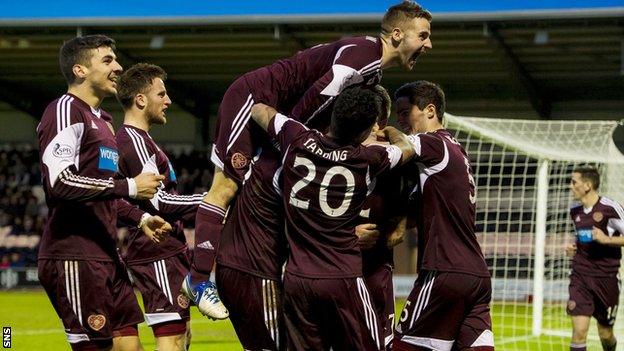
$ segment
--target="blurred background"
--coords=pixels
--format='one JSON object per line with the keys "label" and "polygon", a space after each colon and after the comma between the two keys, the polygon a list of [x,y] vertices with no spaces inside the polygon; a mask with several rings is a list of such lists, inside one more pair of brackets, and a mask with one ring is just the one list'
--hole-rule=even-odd
{"label": "blurred background", "polygon": [[[11,315],[7,308],[26,296],[39,301],[35,309],[52,310],[44,294],[37,289],[36,258],[37,247],[47,211],[41,186],[35,128],[46,105],[66,91],[66,86],[58,67],[58,51],[64,40],[80,35],[105,34],[116,39],[118,59],[125,68],[139,62],[154,63],[164,68],[168,73],[167,88],[174,103],[168,112],[169,124],[152,129],[151,135],[168,153],[177,172],[181,193],[206,191],[212,178],[212,165],[208,158],[213,136],[217,109],[226,88],[237,76],[309,47],[348,36],[377,35],[382,14],[396,1],[256,1],[118,1],[83,3],[60,0],[55,2],[32,1],[4,1],[0,16],[0,289],[13,291],[0,295],[0,321],[4,325],[19,324],[19,317],[29,318],[29,312],[20,310]],[[573,120],[618,121],[624,117],[624,5],[622,0],[584,1],[480,1],[419,2],[433,14],[432,37],[433,48],[408,73],[396,68],[384,71],[382,83],[391,93],[404,83],[421,78],[441,84],[447,95],[447,111],[455,115],[540,121]],[[20,344],[29,348],[66,349],[60,324],[56,319],[42,334],[36,325],[30,325],[22,331],[34,344]],[[409,292],[414,278],[413,239],[396,249],[396,273],[400,275],[398,291]],[[202,347],[224,349],[211,338],[224,339],[236,350],[236,338],[224,323],[222,333],[210,336]],[[515,259],[522,266],[532,266],[532,250],[517,250],[503,260]],[[499,349],[566,349],[563,341],[549,341],[549,347],[508,344]],[[104,101],[103,108],[112,113],[118,127],[124,114],[114,98]],[[496,277],[496,245],[487,245],[486,255]],[[508,316],[515,318],[525,311],[501,312],[501,323]],[[531,171],[521,168],[512,170],[513,175],[535,172],[534,166]],[[526,231],[532,233],[533,216],[528,215]],[[48,342],[49,333],[57,333],[60,341]],[[487,225],[481,224],[481,231],[488,232]],[[505,273],[510,265],[500,264]],[[36,290],[21,291],[26,286]],[[20,331],[14,330],[16,340]]]}

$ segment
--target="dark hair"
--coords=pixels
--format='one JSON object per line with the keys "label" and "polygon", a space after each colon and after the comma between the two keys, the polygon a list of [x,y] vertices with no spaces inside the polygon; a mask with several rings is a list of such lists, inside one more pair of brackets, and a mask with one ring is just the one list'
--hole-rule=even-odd
{"label": "dark hair", "polygon": [[390,34],[394,28],[399,28],[403,29],[406,22],[413,20],[415,18],[424,18],[431,22],[432,16],[430,12],[425,9],[417,3],[413,1],[406,0],[389,8],[386,12],[381,23],[381,32],[386,35]]}
{"label": "dark hair", "polygon": [[104,35],[88,35],[90,36],[77,37],[63,43],[60,49],[59,58],[60,69],[68,84],[73,84],[76,78],[73,72],[73,66],[76,64],[81,64],[86,66],[90,66],[90,61],[92,54],[89,50],[101,47],[109,47],[115,50],[115,40]]}
{"label": "dark hair", "polygon": [[574,169],[572,173],[578,173],[581,175],[581,179],[591,183],[594,190],[598,191],[600,184],[600,175],[597,169],[593,167],[589,166],[581,166]]}
{"label": "dark hair", "polygon": [[374,92],[380,96],[382,104],[381,109],[382,107],[381,113],[379,117],[377,122],[380,128],[384,128],[387,124],[390,113],[391,112],[392,104],[391,98],[387,90],[381,85],[377,84],[371,88]]}
{"label": "dark hair", "polygon": [[341,142],[346,144],[357,143],[361,142],[360,138],[364,132],[372,127],[382,112],[382,99],[379,94],[370,89],[358,86],[354,86],[344,90],[337,98],[332,113],[330,125],[330,130],[335,137]]}
{"label": "dark hair", "polygon": [[437,84],[427,81],[421,80],[405,84],[398,89],[395,93],[395,101],[400,98],[407,97],[409,101],[412,105],[416,105],[419,109],[423,110],[428,104],[433,104],[435,107],[439,122],[442,122],[446,104],[445,95],[442,89]]}
{"label": "dark hair", "polygon": [[166,79],[166,72],[160,67],[156,65],[147,63],[137,63],[124,72],[119,78],[117,85],[117,97],[124,109],[129,109],[132,105],[137,94],[146,93],[150,88],[154,79],[157,78],[161,78],[164,82]]}

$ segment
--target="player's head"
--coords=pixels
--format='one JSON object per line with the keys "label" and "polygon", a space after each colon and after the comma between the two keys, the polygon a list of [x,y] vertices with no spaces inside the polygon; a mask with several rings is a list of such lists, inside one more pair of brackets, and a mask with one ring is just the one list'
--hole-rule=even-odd
{"label": "player's head", "polygon": [[379,94],[370,89],[363,87],[355,86],[345,90],[337,97],[332,113],[329,131],[333,137],[337,139],[340,144],[358,144],[365,140],[370,134],[372,129],[382,112],[382,99]]}
{"label": "player's head", "polygon": [[584,166],[575,168],[572,173],[572,177],[570,183],[570,189],[574,199],[576,200],[580,200],[589,193],[598,191],[600,184],[600,175],[597,169],[593,167]]}
{"label": "player's head", "polygon": [[390,7],[386,12],[382,20],[381,27],[381,34],[392,46],[396,50],[398,55],[396,63],[408,70],[412,69],[418,57],[428,50],[432,48],[430,23],[432,19],[431,13],[413,1],[406,0],[399,4]]}
{"label": "player's head", "polygon": [[125,111],[135,109],[143,114],[149,124],[166,124],[166,119],[165,112],[172,103],[168,95],[165,87],[166,73],[162,68],[156,65],[145,63],[139,63],[132,66],[120,76],[117,97]]}
{"label": "player's head", "polygon": [[444,91],[436,84],[428,81],[421,80],[405,84],[398,89],[395,93],[395,101],[397,112],[397,117],[398,123],[405,133],[411,134],[431,131],[442,127],[442,122],[446,104]]}
{"label": "player's head", "polygon": [[103,35],[88,35],[90,36],[77,37],[65,42],[60,49],[59,60],[61,71],[67,82],[70,86],[74,85],[87,84],[90,89],[98,96],[108,96],[116,94],[117,83],[117,79],[122,70],[122,66],[118,63],[114,52],[115,46],[115,42],[113,39]]}
{"label": "player's head", "polygon": [[392,103],[391,97],[388,92],[382,85],[376,85],[371,88],[381,99],[382,105],[382,109],[381,114],[378,118],[377,122],[377,126],[382,130],[386,126],[391,113]]}

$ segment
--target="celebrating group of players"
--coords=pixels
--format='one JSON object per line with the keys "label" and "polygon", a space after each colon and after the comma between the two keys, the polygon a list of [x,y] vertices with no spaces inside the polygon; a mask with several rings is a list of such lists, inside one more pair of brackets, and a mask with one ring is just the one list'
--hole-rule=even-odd
{"label": "celebrating group of players", "polygon": [[[230,318],[244,350],[494,350],[489,307],[491,296],[490,275],[474,233],[475,186],[466,152],[442,125],[445,106],[444,92],[434,83],[423,81],[409,82],[396,91],[394,103],[401,131],[385,125],[391,110],[391,98],[379,84],[384,69],[398,65],[410,71],[419,56],[431,48],[430,13],[411,0],[390,7],[382,19],[380,36],[346,38],[306,50],[241,76],[227,90],[220,105],[211,160],[217,166],[211,188],[206,194],[177,195],[175,168],[148,133],[152,125],[164,124],[170,101],[165,85],[166,73],[156,65],[139,63],[124,71],[116,59],[114,40],[102,35],[81,36],[65,42],[60,51],[60,68],[69,85],[68,92],[48,106],[37,129],[46,199],[50,210],[39,253],[39,278],[63,324],[72,350],[141,350],[136,326],[144,320],[152,327],[159,350],[184,350],[190,344],[189,305],[194,303],[203,314],[214,319]],[[418,228],[419,275],[395,328],[392,284],[392,247],[401,242],[407,226]],[[116,95],[124,110],[124,124],[114,133],[111,116],[99,107],[104,98]],[[115,243],[117,220],[131,227],[128,254],[120,258]],[[181,222],[195,219],[195,247],[189,256]],[[143,296],[145,315],[140,311],[127,270]],[[209,279],[216,261],[216,287]]]}

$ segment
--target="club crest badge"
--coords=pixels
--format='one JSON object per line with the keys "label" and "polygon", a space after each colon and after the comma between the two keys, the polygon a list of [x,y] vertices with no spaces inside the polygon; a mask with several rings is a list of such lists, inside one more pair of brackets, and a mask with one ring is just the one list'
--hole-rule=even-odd
{"label": "club crest badge", "polygon": [[247,157],[240,153],[236,153],[232,156],[231,161],[232,165],[235,169],[239,169],[244,168],[247,164]]}
{"label": "club crest badge", "polygon": [[106,323],[106,318],[104,315],[98,314],[94,314],[89,316],[87,321],[90,328],[94,330],[94,331],[98,331],[103,328]]}
{"label": "club crest badge", "polygon": [[594,212],[592,216],[595,222],[601,222],[604,217],[602,213],[598,211],[596,212]]}
{"label": "club crest badge", "polygon": [[181,294],[180,293],[177,297],[177,302],[180,307],[184,309],[188,308],[190,303],[190,301],[185,295]]}

